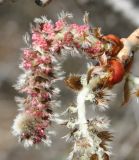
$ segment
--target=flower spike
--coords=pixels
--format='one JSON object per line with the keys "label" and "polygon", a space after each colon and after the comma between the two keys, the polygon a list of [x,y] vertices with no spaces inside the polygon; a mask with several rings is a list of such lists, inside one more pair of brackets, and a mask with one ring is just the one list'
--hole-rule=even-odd
{"label": "flower spike", "polygon": [[[109,104],[116,95],[112,92],[112,87],[122,81],[126,75],[128,82],[132,83],[135,89],[131,91],[138,99],[139,95],[138,86],[139,82],[139,78],[127,74],[128,71],[127,66],[130,61],[133,57],[133,53],[139,44],[139,37],[138,39],[139,28],[127,38],[121,40],[116,36],[111,34],[107,35],[103,35],[100,30],[100,28],[94,28],[88,24],[88,13],[86,13],[83,19],[84,24],[70,23],[66,20],[72,18],[72,14],[62,12],[59,16],[58,21],[54,23],[43,16],[39,19],[35,19],[35,26],[31,26],[31,33],[26,35],[24,39],[28,46],[28,48],[24,48],[23,51],[22,62],[20,66],[24,73],[19,77],[15,87],[20,93],[24,95],[23,97],[17,97],[16,100],[20,109],[18,114],[14,121],[13,128],[13,134],[18,137],[20,142],[23,142],[25,147],[36,145],[41,143],[45,143],[49,146],[51,143],[51,126],[55,123],[62,125],[68,128],[69,132],[65,137],[67,141],[73,142],[73,149],[68,158],[68,160],[109,160],[111,155],[110,144],[113,136],[110,130],[109,131],[110,122],[107,117],[101,116],[95,112],[95,114],[92,118],[88,119],[86,115],[87,107],[86,102],[89,101],[93,108],[103,111],[109,108]],[[82,56],[87,58],[92,63],[88,63],[86,73],[80,75],[76,74],[65,77],[65,73],[62,69],[61,65],[68,56],[69,54],[74,57]],[[64,80],[66,85],[73,90],[76,91],[77,98],[75,103],[69,105],[66,110],[61,114],[55,113],[55,108],[60,107],[61,104],[58,98],[61,90],[56,86],[56,82],[60,80]],[[66,119],[61,119],[63,115]],[[126,98],[125,101],[129,101]]]}

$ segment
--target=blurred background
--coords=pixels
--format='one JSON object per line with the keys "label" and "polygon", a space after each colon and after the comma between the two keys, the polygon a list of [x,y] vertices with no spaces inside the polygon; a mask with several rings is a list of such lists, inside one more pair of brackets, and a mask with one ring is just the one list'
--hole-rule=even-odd
{"label": "blurred background", "polygon": [[[51,149],[42,145],[39,150],[34,148],[29,149],[25,149],[22,145],[18,143],[16,138],[11,133],[11,127],[13,120],[17,113],[17,107],[14,98],[17,94],[12,85],[15,84],[17,77],[21,72],[18,67],[20,61],[21,53],[20,48],[25,46],[22,37],[29,29],[29,23],[32,22],[35,17],[39,17],[45,15],[53,20],[56,20],[57,14],[63,10],[74,13],[74,20],[79,23],[82,23],[82,17],[85,11],[90,12],[90,21],[91,25],[101,27],[104,34],[112,33],[122,37],[126,37],[135,29],[139,26],[139,0],[54,0],[47,6],[42,8],[36,5],[33,0],[17,0],[15,3],[8,0],[2,3],[2,0],[0,0],[0,160],[50,160],[65,160],[71,149],[71,144],[66,143],[61,137],[65,135],[67,131],[61,127],[56,127],[57,132],[57,136],[52,138],[53,142]],[[114,132],[113,153],[111,160],[139,160],[139,104],[136,103],[136,99],[131,99],[127,106],[121,107],[122,98],[123,81],[121,84],[117,85],[114,90],[119,94],[113,102],[109,110],[106,114],[111,118],[111,127]],[[64,69],[68,74],[71,72],[78,72],[86,67],[82,59],[74,60],[72,58],[63,64]],[[63,102],[63,110],[66,103],[69,103],[72,99],[74,95],[61,84],[62,89],[61,98]],[[134,74],[139,76],[139,52],[135,56],[134,64],[132,70]],[[72,68],[71,65],[71,60],[72,62]]]}

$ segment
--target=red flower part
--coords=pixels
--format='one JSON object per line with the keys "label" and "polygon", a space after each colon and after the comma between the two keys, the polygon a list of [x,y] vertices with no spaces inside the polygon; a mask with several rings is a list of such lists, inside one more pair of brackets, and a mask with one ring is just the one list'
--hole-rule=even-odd
{"label": "red flower part", "polygon": [[111,75],[108,81],[109,84],[112,85],[113,85],[119,82],[123,79],[125,71],[124,66],[120,60],[116,59],[112,59],[108,61],[108,69],[111,73]]}

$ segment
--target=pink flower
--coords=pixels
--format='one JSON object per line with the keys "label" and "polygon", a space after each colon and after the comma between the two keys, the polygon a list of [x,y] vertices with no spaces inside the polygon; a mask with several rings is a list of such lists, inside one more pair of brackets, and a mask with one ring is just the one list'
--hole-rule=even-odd
{"label": "pink flower", "polygon": [[38,32],[33,32],[32,35],[32,41],[39,41],[41,37],[41,34]]}
{"label": "pink flower", "polygon": [[71,24],[71,29],[75,29],[78,33],[87,32],[85,31],[89,30],[89,26],[87,25],[83,25]]}
{"label": "pink flower", "polygon": [[38,93],[31,91],[32,92],[27,94],[31,94],[32,97],[37,97],[38,95]]}
{"label": "pink flower", "polygon": [[49,99],[50,97],[50,95],[47,91],[45,94],[44,92],[41,96],[46,99]]}
{"label": "pink flower", "polygon": [[60,19],[61,20],[58,20],[55,24],[55,31],[59,31],[59,30],[63,29],[64,25],[65,27],[65,22],[64,21]]}
{"label": "pink flower", "polygon": [[43,114],[42,111],[38,110],[34,110],[32,113],[33,116],[38,117],[42,117]]}
{"label": "pink flower", "polygon": [[31,52],[29,49],[24,49],[23,53],[25,58],[28,58],[30,56]]}
{"label": "pink flower", "polygon": [[28,59],[26,60],[31,59],[32,59],[36,58],[37,54],[36,56],[36,52],[32,51],[29,49],[24,49],[23,53],[24,57],[24,59]]}
{"label": "pink flower", "polygon": [[42,138],[38,136],[36,136],[33,138],[33,142],[34,144],[39,143],[41,142]]}
{"label": "pink flower", "polygon": [[40,103],[36,106],[40,109],[43,109],[47,106],[45,105]]}
{"label": "pink flower", "polygon": [[34,32],[32,35],[32,41],[34,42],[32,42],[35,47],[37,45],[45,50],[48,50],[48,44],[46,40],[42,35],[43,34],[37,33],[39,32]]}
{"label": "pink flower", "polygon": [[79,26],[80,25],[75,24],[71,24],[70,28],[71,26],[71,30],[72,29],[78,30]]}
{"label": "pink flower", "polygon": [[57,42],[53,41],[55,42],[53,43],[51,48],[49,49],[52,51],[59,52],[61,50],[59,49],[63,47],[63,43],[65,42],[59,41],[55,41]]}
{"label": "pink flower", "polygon": [[46,23],[42,25],[44,26],[43,27],[42,31],[46,33],[51,34],[53,32],[54,28],[54,26],[50,23]]}
{"label": "pink flower", "polygon": [[31,62],[25,61],[23,62],[23,66],[26,70],[31,69],[32,65]]}
{"label": "pink flower", "polygon": [[37,58],[36,56],[36,60],[35,58],[33,62],[34,62],[34,66],[35,65],[43,64],[43,61],[41,57],[39,55]]}
{"label": "pink flower", "polygon": [[37,101],[37,100],[33,98],[31,102],[32,106],[36,106],[38,102]]}
{"label": "pink flower", "polygon": [[102,50],[103,49],[102,44],[101,42],[96,42],[94,45],[86,49],[85,49],[88,53],[92,54],[96,55],[94,54],[99,54]]}
{"label": "pink flower", "polygon": [[42,61],[47,64],[50,64],[51,62],[51,57],[49,56],[44,56],[43,58],[42,56]]}
{"label": "pink flower", "polygon": [[87,25],[83,25],[79,26],[79,32],[83,32],[84,30],[84,32],[88,30],[89,30],[89,26]]}
{"label": "pink flower", "polygon": [[52,68],[48,67],[45,69],[45,72],[47,75],[51,73],[52,72]]}
{"label": "pink flower", "polygon": [[49,40],[53,40],[55,36],[55,32],[52,32],[48,34],[47,39]]}

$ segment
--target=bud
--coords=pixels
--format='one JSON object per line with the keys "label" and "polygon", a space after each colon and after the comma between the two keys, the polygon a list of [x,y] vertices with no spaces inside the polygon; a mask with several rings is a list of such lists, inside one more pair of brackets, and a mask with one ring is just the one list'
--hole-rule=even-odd
{"label": "bud", "polygon": [[112,34],[108,34],[110,35],[103,36],[103,39],[111,43],[112,45],[112,47],[111,51],[107,53],[108,55],[112,56],[116,56],[121,49],[123,48],[123,44],[118,37]]}
{"label": "bud", "polygon": [[111,85],[113,85],[121,81],[123,78],[125,72],[123,64],[117,59],[112,59],[108,61],[108,64],[109,68],[108,69],[111,73],[111,75],[108,81],[110,84]]}

